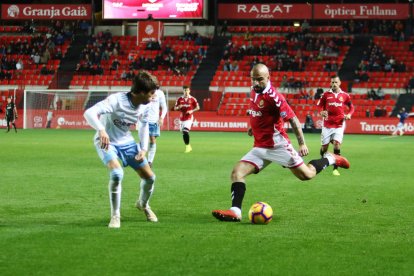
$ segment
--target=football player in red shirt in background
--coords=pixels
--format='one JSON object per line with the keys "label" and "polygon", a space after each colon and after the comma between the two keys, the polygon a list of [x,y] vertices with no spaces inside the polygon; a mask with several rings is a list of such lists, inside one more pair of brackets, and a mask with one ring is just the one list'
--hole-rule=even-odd
{"label": "football player in red shirt in background", "polygon": [[[349,162],[343,157],[327,152],[323,158],[316,160],[312,160],[306,165],[301,157],[309,154],[309,153],[302,130],[301,124],[293,111],[284,98],[270,82],[270,76],[268,68],[263,64],[256,64],[251,71],[252,89],[250,95],[250,100],[249,111],[251,128],[247,132],[254,137],[254,147],[235,165],[231,174],[231,179],[232,207],[228,210],[213,210],[211,214],[219,220],[235,222],[241,221],[242,215],[241,208],[246,188],[245,185],[245,180],[247,176],[254,173],[258,173],[273,162],[290,169],[293,174],[300,180],[310,180],[329,165],[337,165],[344,168],[349,168]],[[299,146],[298,152],[294,149],[283,126],[285,122],[289,122],[297,139]]]}
{"label": "football player in red shirt in background", "polygon": [[188,153],[192,151],[192,148],[190,144],[190,138],[189,134],[194,118],[193,113],[201,109],[200,108],[196,98],[190,95],[190,88],[187,86],[183,86],[183,91],[184,95],[178,98],[173,109],[181,112],[180,119],[180,130],[183,135],[183,140],[186,146],[185,153]]}
{"label": "football player in red shirt in background", "polygon": [[[332,143],[334,148],[334,154],[338,155],[342,154],[340,150],[343,139],[345,124],[345,120],[350,120],[354,111],[354,107],[350,99],[349,94],[340,89],[341,82],[338,76],[335,75],[331,77],[331,89],[323,93],[317,104],[321,115],[324,118],[321,137],[321,146],[320,153],[322,157],[327,151],[330,143]],[[334,165],[333,175],[339,176],[338,166]]]}

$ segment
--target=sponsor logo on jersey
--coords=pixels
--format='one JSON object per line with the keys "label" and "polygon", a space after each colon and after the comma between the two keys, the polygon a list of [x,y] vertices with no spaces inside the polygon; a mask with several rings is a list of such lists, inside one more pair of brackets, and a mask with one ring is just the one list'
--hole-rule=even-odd
{"label": "sponsor logo on jersey", "polygon": [[126,127],[130,128],[128,127],[135,125],[134,123],[129,123],[122,121],[118,119],[114,119],[113,121],[114,125],[120,128]]}
{"label": "sponsor logo on jersey", "polygon": [[247,112],[250,116],[255,117],[260,117],[262,116],[262,112],[261,111],[257,111],[249,109]]}
{"label": "sponsor logo on jersey", "polygon": [[341,103],[333,102],[332,103],[328,103],[329,106],[332,106],[339,107],[343,105],[342,101]]}

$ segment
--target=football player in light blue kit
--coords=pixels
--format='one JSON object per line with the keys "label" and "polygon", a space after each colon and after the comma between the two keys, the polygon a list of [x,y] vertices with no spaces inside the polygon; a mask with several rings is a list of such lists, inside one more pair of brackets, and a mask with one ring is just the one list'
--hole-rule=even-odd
{"label": "football player in light blue kit", "polygon": [[[163,91],[158,87],[153,96],[149,105],[148,121],[149,125],[149,138],[148,161],[151,168],[155,157],[157,145],[156,144],[156,140],[160,135],[160,130],[164,122],[167,112],[167,107],[165,95]],[[139,123],[138,122],[138,127],[140,128]]]}
{"label": "football player in light blue kit", "polygon": [[[120,228],[120,213],[122,182],[124,173],[122,166],[129,166],[134,169],[141,178],[140,189],[140,193],[136,203],[136,207],[144,212],[148,221],[157,222],[158,220],[155,214],[151,209],[148,203],[154,189],[155,175],[151,169],[145,157],[148,147],[149,134],[148,123],[149,103],[158,85],[155,77],[143,70],[134,77],[131,91],[113,94],[109,96],[104,100],[96,104],[85,111],[84,116],[88,122],[97,132],[94,138],[94,143],[99,157],[108,168],[110,173],[109,186],[109,196],[111,208],[111,219],[108,226],[111,228]],[[139,132],[140,144],[136,143],[129,129],[137,124],[139,119],[141,128]]]}

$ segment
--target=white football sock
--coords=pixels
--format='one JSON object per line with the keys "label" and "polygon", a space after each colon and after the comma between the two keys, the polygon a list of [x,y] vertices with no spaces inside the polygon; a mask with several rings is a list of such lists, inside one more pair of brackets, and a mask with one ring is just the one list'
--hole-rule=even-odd
{"label": "white football sock", "polygon": [[241,217],[241,209],[237,207],[231,207],[230,210],[231,210],[239,217]]}
{"label": "white football sock", "polygon": [[143,206],[148,207],[148,203],[151,196],[153,192],[155,184],[155,174],[152,178],[148,179],[142,179],[140,184],[140,188],[139,201],[143,202]]}
{"label": "white football sock", "polygon": [[326,152],[324,155],[324,158],[327,158],[329,162],[329,165],[334,165],[336,163],[335,159],[331,153]]}
{"label": "white football sock", "polygon": [[151,143],[149,144],[148,157],[148,162],[153,163],[154,157],[155,159],[156,147],[156,143]]}
{"label": "white football sock", "polygon": [[111,208],[111,216],[120,216],[121,194],[122,190],[122,186],[123,170],[121,169],[113,169],[110,173],[110,178],[108,187],[109,191],[109,196]]}
{"label": "white football sock", "polygon": [[121,183],[110,180],[109,183],[109,194],[111,209],[111,216],[120,216],[120,215],[121,193],[122,189]]}

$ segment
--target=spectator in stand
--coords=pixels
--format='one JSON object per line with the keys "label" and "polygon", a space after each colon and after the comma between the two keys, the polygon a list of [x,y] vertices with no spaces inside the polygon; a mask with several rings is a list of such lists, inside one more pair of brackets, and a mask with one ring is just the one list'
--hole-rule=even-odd
{"label": "spectator in stand", "polygon": [[38,52],[35,52],[32,56],[31,54],[32,61],[33,59],[34,65],[35,63],[37,67],[38,66],[40,62],[40,56]]}
{"label": "spectator in stand", "polygon": [[59,47],[55,53],[54,52],[54,57],[52,58],[60,60],[63,58],[63,54],[60,48]]}
{"label": "spectator in stand", "polygon": [[110,71],[117,71],[120,65],[121,65],[117,58],[115,58],[110,67]]}
{"label": "spectator in stand", "polygon": [[195,54],[194,58],[193,58],[192,62],[194,66],[198,66],[200,63],[200,59],[198,54]]}
{"label": "spectator in stand", "polygon": [[339,68],[338,63],[335,61],[331,63],[331,72],[336,72],[334,73],[338,72]]}
{"label": "spectator in stand", "polygon": [[40,72],[41,75],[48,75],[49,73],[49,71],[47,67],[46,68],[46,64],[43,64],[41,69]]}
{"label": "spectator in stand", "polygon": [[125,70],[123,70],[120,76],[121,80],[126,81],[127,79],[127,74]]}
{"label": "spectator in stand", "polygon": [[47,64],[50,59],[51,59],[51,55],[48,49],[46,49],[43,53],[40,60],[40,63],[45,64]]}
{"label": "spectator in stand", "polygon": [[23,62],[20,58],[16,64],[16,70],[18,71],[22,71],[24,68]]}
{"label": "spectator in stand", "polygon": [[288,79],[286,74],[284,75],[283,75],[280,85],[281,92],[285,92],[288,91],[289,85]]}
{"label": "spectator in stand", "polygon": [[388,60],[384,66],[384,71],[386,72],[390,72],[394,69],[393,68],[390,62]]}
{"label": "spectator in stand", "polygon": [[238,71],[239,69],[238,61],[236,60],[234,60],[231,64],[231,71]]}
{"label": "spectator in stand", "polygon": [[309,111],[306,116],[305,121],[304,128],[308,130],[312,130],[312,132],[315,128],[315,125],[312,117]]}
{"label": "spectator in stand", "polygon": [[360,72],[359,70],[355,70],[353,76],[353,80],[355,83],[359,83],[361,80]]}
{"label": "spectator in stand", "polygon": [[405,64],[399,61],[397,61],[395,67],[395,72],[406,72],[406,68]]}
{"label": "spectator in stand", "polygon": [[379,86],[379,87],[376,93],[377,98],[375,98],[380,100],[384,99],[385,94],[383,88],[382,90],[382,86]]}
{"label": "spectator in stand", "polygon": [[126,75],[126,80],[131,80],[132,81],[134,79],[135,75],[133,70],[129,70],[129,71]]}
{"label": "spectator in stand", "polygon": [[224,71],[231,71],[231,63],[230,59],[226,59],[228,60],[225,60],[224,65],[223,67]]}
{"label": "spectator in stand", "polygon": [[146,46],[146,50],[161,50],[161,48],[159,42],[155,40],[152,40],[148,42]]}
{"label": "spectator in stand", "polygon": [[310,87],[309,94],[309,99],[313,100],[315,96],[315,91],[311,88]]}
{"label": "spectator in stand", "polygon": [[365,71],[361,71],[360,74],[360,82],[367,82],[369,80],[369,76],[367,72]]}
{"label": "spectator in stand", "polygon": [[384,117],[386,112],[382,107],[377,105],[374,111],[374,117]]}
{"label": "spectator in stand", "polygon": [[331,63],[330,61],[327,61],[324,66],[324,71],[329,72],[333,71],[332,70]]}
{"label": "spectator in stand", "polygon": [[367,93],[367,98],[373,100],[375,100],[377,97],[375,89],[372,87]]}
{"label": "spectator in stand", "polygon": [[244,40],[247,41],[251,41],[252,39],[252,35],[249,31],[246,31],[245,35],[244,33]]}
{"label": "spectator in stand", "polygon": [[307,34],[310,30],[310,25],[306,19],[302,22],[301,26],[302,32],[303,34]]}
{"label": "spectator in stand", "polygon": [[301,89],[300,88],[299,93],[301,99],[307,99],[305,100],[309,99],[310,96],[309,95],[307,91],[305,90],[307,89]]}
{"label": "spectator in stand", "polygon": [[97,64],[95,70],[95,74],[98,75],[103,75],[104,73],[104,71],[100,64]]}

